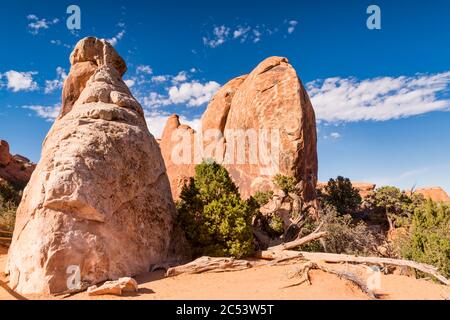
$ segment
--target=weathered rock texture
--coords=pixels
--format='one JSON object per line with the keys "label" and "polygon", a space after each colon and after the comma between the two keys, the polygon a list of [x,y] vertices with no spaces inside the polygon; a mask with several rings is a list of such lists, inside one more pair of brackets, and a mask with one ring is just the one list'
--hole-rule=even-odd
{"label": "weathered rock texture", "polygon": [[[203,150],[193,149],[197,156],[193,159],[213,158],[227,168],[235,182],[239,187],[242,196],[247,197],[258,191],[273,188],[272,180],[274,175],[279,173],[296,177],[303,185],[305,200],[314,200],[318,169],[316,124],[314,111],[305,89],[295,71],[286,58],[278,57],[270,57],[262,62],[248,75],[233,79],[215,94],[202,118],[202,138]],[[183,173],[183,179],[194,174],[192,166],[181,168],[172,161],[170,149],[176,144],[179,148],[180,139],[174,144],[168,135],[164,135],[160,144],[163,152],[174,197],[177,198],[179,194],[179,174]],[[239,146],[238,134],[251,132],[249,136],[244,136],[242,147]],[[218,147],[212,152],[204,152],[211,144],[212,140]],[[250,143],[244,141],[253,133],[257,140]],[[257,161],[251,160],[250,150],[255,150]],[[174,129],[173,118],[170,118],[166,127]],[[244,149],[244,161],[236,154]],[[219,131],[220,135],[213,137],[211,130]],[[271,154],[270,158],[263,155],[262,149]],[[278,139],[272,140],[272,134],[278,135]]]}
{"label": "weathered rock texture", "polygon": [[62,111],[44,141],[41,159],[26,189],[17,213],[17,219],[7,265],[11,287],[21,293],[61,293],[75,288],[78,269],[82,288],[86,288],[103,281],[134,275],[148,271],[151,264],[162,263],[176,254],[173,244],[183,244],[182,237],[173,238],[176,210],[171,195],[165,167],[158,144],[148,131],[141,106],[133,97],[121,78],[127,66],[108,42],[94,38],[85,38],[78,43],[71,57],[72,68],[64,88]]}
{"label": "weathered rock texture", "polygon": [[[163,132],[160,145],[162,155],[164,159],[168,159],[165,161],[168,177],[169,175],[171,189],[174,199],[178,199],[179,196],[184,185],[195,173],[195,164],[189,159],[193,159],[195,156],[193,147],[186,149],[177,147],[178,138],[171,139],[174,137],[184,137],[189,140],[189,145],[194,146],[195,132],[193,129],[186,125],[181,124],[177,115],[173,115],[169,117]],[[189,156],[188,160],[184,161],[183,157]],[[182,145],[186,145],[186,141],[184,141]]]}
{"label": "weathered rock texture", "polygon": [[134,293],[140,291],[137,282],[132,278],[128,277],[124,277],[114,281],[106,281],[103,285],[99,286],[94,285],[94,286],[89,287],[87,291],[89,296],[108,295],[121,295],[125,293]]}
{"label": "weathered rock texture", "polygon": [[20,155],[14,155],[10,154],[9,144],[5,140],[0,140],[0,178],[2,178],[6,181],[22,189],[28,182],[36,166],[35,164],[31,163],[29,159]]}

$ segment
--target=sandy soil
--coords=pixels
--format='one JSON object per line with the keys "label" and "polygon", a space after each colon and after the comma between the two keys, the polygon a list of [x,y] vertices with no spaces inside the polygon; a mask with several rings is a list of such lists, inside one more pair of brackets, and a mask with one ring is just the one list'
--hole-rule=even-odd
{"label": "sandy soil", "polygon": [[[311,285],[307,284],[288,288],[282,287],[295,283],[295,279],[289,279],[289,275],[296,270],[297,266],[291,264],[278,266],[262,266],[238,272],[200,274],[196,275],[183,275],[171,278],[164,278],[164,273],[159,271],[136,277],[140,288],[139,293],[121,297],[110,296],[90,297],[85,293],[77,294],[64,299],[142,299],[146,300],[169,299],[226,299],[248,300],[265,299],[272,299],[276,300],[285,299],[307,300],[316,299],[337,299],[341,300],[356,299],[369,299],[357,286],[336,276],[320,271],[311,271]],[[381,288],[375,292],[382,295],[382,299],[450,299],[450,287],[443,286],[427,280],[397,275],[381,275]],[[15,299],[4,288],[0,287],[0,299]],[[3,270],[6,259],[4,248],[0,248],[0,270]],[[55,297],[37,296],[27,296],[28,299],[55,299]]]}

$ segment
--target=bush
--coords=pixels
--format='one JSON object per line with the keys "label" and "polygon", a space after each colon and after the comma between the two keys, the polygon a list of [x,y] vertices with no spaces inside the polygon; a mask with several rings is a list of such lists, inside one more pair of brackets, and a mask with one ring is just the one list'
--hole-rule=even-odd
{"label": "bush", "polygon": [[388,223],[390,231],[396,227],[407,225],[415,209],[425,201],[422,195],[414,194],[409,196],[396,187],[386,186],[378,189],[371,193],[365,200],[367,206],[372,211],[374,215],[383,214]]}
{"label": "bush", "polygon": [[195,177],[190,179],[189,183],[184,186],[180,196],[180,201],[177,205],[180,216],[180,225],[185,232],[188,240],[192,247],[194,255],[225,256],[241,257],[249,255],[253,252],[253,235],[251,227],[253,212],[248,202],[241,200],[237,187],[232,181],[226,169],[214,162],[204,162],[195,168]]}
{"label": "bush", "polygon": [[274,194],[274,192],[273,191],[269,191],[265,192],[257,191],[250,199],[250,201],[254,201],[255,205],[259,208],[267,204],[272,198]]}
{"label": "bush", "polygon": [[277,174],[273,179],[273,181],[286,195],[291,192],[294,192],[296,188],[296,180],[294,177],[281,175],[282,174]]}
{"label": "bush", "polygon": [[324,206],[333,206],[340,215],[351,214],[357,211],[361,205],[362,199],[357,189],[353,188],[351,181],[347,178],[341,176],[337,176],[336,180],[330,179],[323,191],[319,190],[318,194],[321,201]]}
{"label": "bush", "polygon": [[11,233],[14,229],[17,206],[13,205],[14,204],[8,203],[4,204],[0,203],[0,229],[6,231],[10,231]]}
{"label": "bush", "polygon": [[0,183],[0,229],[4,229],[6,231],[13,231],[14,228],[16,211],[21,199],[21,191],[18,190],[5,181],[1,180]]}
{"label": "bush", "polygon": [[[322,231],[327,231],[328,235],[320,241],[313,242],[302,249],[309,251],[324,251],[330,253],[363,255],[367,256],[376,253],[376,245],[378,240],[363,221],[355,222],[350,215],[340,215],[334,207],[330,206],[326,206],[322,211],[321,215],[323,224]],[[302,231],[302,235],[306,235],[314,231],[317,226],[317,222],[308,224],[306,226]]]}
{"label": "bush", "polygon": [[450,207],[442,203],[437,203],[431,200],[427,200],[414,210],[412,217],[409,235],[405,238],[398,240],[400,248],[400,252],[403,258],[436,266],[444,276],[450,277]]}

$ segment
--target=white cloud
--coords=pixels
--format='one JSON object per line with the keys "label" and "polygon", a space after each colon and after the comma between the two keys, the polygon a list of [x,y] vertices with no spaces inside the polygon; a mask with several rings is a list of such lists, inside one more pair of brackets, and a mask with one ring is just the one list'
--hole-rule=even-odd
{"label": "white cloud", "polygon": [[288,28],[288,33],[291,34],[295,31],[296,26],[298,25],[298,21],[294,20],[292,20],[288,22],[289,27]]}
{"label": "white cloud", "polygon": [[450,72],[427,75],[421,74],[410,77],[403,76],[399,77],[385,77],[360,80],[353,78],[330,78],[323,80],[317,80],[307,84],[308,92],[315,110],[317,119],[328,122],[352,122],[369,120],[380,121],[403,118],[433,111],[450,111],[450,101],[447,96],[450,79]]}
{"label": "white cloud", "polygon": [[152,68],[150,66],[146,65],[139,65],[138,67],[137,65],[136,72],[138,74],[146,74],[151,75],[153,72]]}
{"label": "white cloud", "polygon": [[[145,111],[145,117],[149,131],[153,134],[155,138],[160,139],[161,137],[168,118],[170,114],[166,112],[161,112],[155,111],[149,112]],[[180,123],[190,126],[193,130],[199,131],[201,126],[201,118],[194,118],[190,119],[184,116],[180,116]]]}
{"label": "white cloud", "polygon": [[65,70],[61,67],[57,67],[56,71],[57,75],[56,79],[52,80],[46,80],[45,83],[45,93],[48,94],[53,92],[54,91],[63,87],[64,81],[67,77],[67,74]]}
{"label": "white cloud", "polygon": [[137,80],[131,79],[126,79],[128,80],[124,80],[125,84],[130,88],[131,88],[135,85],[136,81]]}
{"label": "white cloud", "polygon": [[60,112],[60,105],[57,104],[52,106],[32,105],[26,106],[22,106],[22,108],[28,109],[34,111],[37,115],[39,117],[51,122],[55,120],[58,116]]}
{"label": "white cloud", "polygon": [[240,39],[241,42],[245,42],[251,29],[251,27],[246,27],[238,26],[236,30],[233,33],[233,38],[236,39]]}
{"label": "white cloud", "polygon": [[155,108],[169,105],[171,102],[169,98],[162,94],[160,94],[156,92],[150,92],[147,96],[143,98],[143,102],[144,106],[152,108]]}
{"label": "white cloud", "polygon": [[27,20],[29,20],[30,21],[28,25],[29,32],[34,35],[37,35],[41,30],[42,29],[49,29],[50,26],[58,23],[60,19],[56,18],[51,19],[53,20],[39,19],[35,14],[31,14],[27,16]]}
{"label": "white cloud", "polygon": [[230,28],[227,27],[223,25],[218,27],[214,27],[213,32],[213,38],[203,37],[203,43],[207,46],[212,47],[210,48],[215,48],[225,43],[230,33]]}
{"label": "white cloud", "polygon": [[[329,135],[329,139],[330,138],[333,140],[339,140],[337,139],[341,138],[341,134],[340,134],[337,132],[333,132]],[[328,136],[325,136],[325,138],[328,138]]]}
{"label": "white cloud", "polygon": [[168,77],[163,75],[158,75],[160,76],[154,76],[151,78],[152,82],[159,83],[166,82],[168,79]]}
{"label": "white cloud", "polygon": [[33,91],[38,89],[37,83],[33,80],[33,76],[37,74],[37,72],[20,72],[11,70],[4,73],[2,77],[5,77],[7,81],[7,88],[13,92],[24,91]]}
{"label": "white cloud", "polygon": [[176,76],[172,78],[172,82],[175,83],[183,82],[187,80],[187,73],[186,71],[183,71],[179,72]]}
{"label": "white cloud", "polygon": [[124,36],[126,32],[125,30],[122,30],[113,37],[107,40],[112,46],[116,46],[118,43]]}
{"label": "white cloud", "polygon": [[248,42],[258,43],[266,36],[272,36],[278,33],[281,27],[287,27],[287,33],[291,34],[295,31],[298,21],[296,20],[284,20],[284,22],[278,26],[268,26],[265,24],[250,25],[246,23],[233,26],[229,26],[223,25],[214,27],[212,31],[212,36],[207,36],[203,37],[203,42],[205,46],[212,48],[216,48],[231,40],[238,41],[242,43]]}
{"label": "white cloud", "polygon": [[68,44],[64,43],[60,40],[50,40],[50,43],[57,46],[63,46],[70,49],[72,48],[72,46]]}
{"label": "white cloud", "polygon": [[187,106],[196,107],[203,105],[209,102],[212,97],[221,86],[215,81],[210,81],[203,84],[196,81],[192,81],[190,82],[185,82],[178,86],[173,86],[168,89],[167,95],[162,94],[155,92],[150,92],[147,96],[142,99],[144,106],[151,108],[158,108],[164,106],[182,104],[187,104]]}
{"label": "white cloud", "polygon": [[217,82],[212,81],[202,84],[198,82],[193,81],[184,83],[179,86],[174,86],[169,89],[169,98],[171,102],[175,104],[186,103],[190,106],[200,106],[208,102],[216,91],[221,87]]}

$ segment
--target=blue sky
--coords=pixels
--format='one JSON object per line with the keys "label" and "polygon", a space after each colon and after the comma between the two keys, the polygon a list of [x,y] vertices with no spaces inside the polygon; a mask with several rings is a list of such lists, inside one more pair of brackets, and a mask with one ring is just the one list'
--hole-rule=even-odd
{"label": "blue sky", "polygon": [[[0,52],[0,138],[9,141],[13,150],[38,162],[42,142],[58,111],[62,82],[70,67],[68,57],[74,45],[80,38],[90,35],[111,40],[127,62],[129,70],[125,77],[133,92],[145,109],[150,131],[158,136],[168,115],[175,112],[182,115],[183,120],[195,127],[211,96],[217,88],[236,76],[250,72],[261,60],[274,55],[288,57],[308,89],[318,118],[319,154],[319,179],[323,181],[338,175],[344,175],[354,180],[396,185],[404,189],[413,186],[442,186],[450,193],[450,97],[449,93],[450,71],[450,1],[245,1],[147,1],[19,1],[3,3],[0,13],[0,38],[2,45]],[[66,9],[73,3],[81,8],[81,31],[72,32],[66,28]],[[381,9],[381,30],[370,30],[366,27],[367,7],[376,3]]]}

